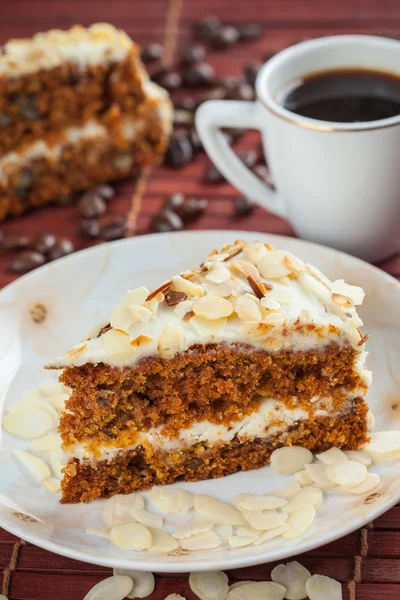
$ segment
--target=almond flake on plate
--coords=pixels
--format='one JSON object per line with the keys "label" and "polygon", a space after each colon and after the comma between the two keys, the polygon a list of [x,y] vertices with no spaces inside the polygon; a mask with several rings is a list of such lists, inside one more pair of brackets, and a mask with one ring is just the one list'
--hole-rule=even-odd
{"label": "almond flake on plate", "polygon": [[98,526],[99,527],[91,527],[86,529],[86,533],[93,536],[108,540],[109,538],[110,529],[106,527],[102,527]]}
{"label": "almond flake on plate", "polygon": [[333,447],[328,450],[322,453],[316,455],[316,457],[326,465],[331,465],[338,462],[344,462],[348,458],[344,452],[338,448]]}
{"label": "almond flake on plate", "polygon": [[59,456],[59,452],[55,451],[51,451],[49,456],[50,458],[50,464],[52,469],[55,476],[61,479],[63,475],[62,473],[62,469],[63,467],[60,460]]}
{"label": "almond flake on plate", "polygon": [[260,532],[254,529],[253,527],[249,526],[242,526],[238,527],[235,533],[235,535],[242,536],[259,536]]}
{"label": "almond flake on plate", "polygon": [[155,580],[154,576],[151,572],[129,569],[114,568],[113,572],[115,576],[126,576],[131,578],[133,585],[131,592],[127,596],[128,599],[143,598],[147,597],[153,593],[155,586]]}
{"label": "almond flake on plate", "polygon": [[288,600],[303,600],[307,597],[306,584],[311,575],[307,569],[297,561],[293,561],[286,564],[277,565],[272,571],[271,578],[274,582],[283,585],[286,589],[286,593],[285,598]]}
{"label": "almond flake on plate", "polygon": [[189,585],[194,594],[201,600],[225,600],[229,590],[228,578],[224,572],[220,571],[211,571],[207,572],[199,572],[191,573],[189,577]]}
{"label": "almond flake on plate", "polygon": [[111,600],[124,600],[133,588],[133,582],[128,576],[112,576],[97,583],[85,596],[83,600]]}
{"label": "almond flake on plate", "polygon": [[276,497],[272,495],[268,495],[258,496],[250,494],[242,494],[236,498],[236,506],[240,509],[244,509],[252,511],[256,511],[271,510],[283,507],[287,504],[287,500],[282,498]]}
{"label": "almond flake on plate", "polygon": [[271,511],[259,512],[254,513],[249,517],[248,521],[251,526],[256,530],[265,531],[270,529],[274,529],[282,524],[288,520],[288,515],[282,512],[275,511]]}
{"label": "almond flake on plate", "polygon": [[39,385],[39,391],[45,396],[51,396],[63,393],[68,393],[68,388],[58,381],[53,379],[48,379],[42,381]]}
{"label": "almond flake on plate", "polygon": [[170,514],[188,510],[193,506],[194,500],[194,495],[191,493],[181,489],[173,488],[162,488],[155,485],[151,490],[151,498],[154,504],[161,510]]}
{"label": "almond flake on plate", "polygon": [[366,466],[367,467],[372,464],[372,459],[368,453],[362,450],[354,451],[347,451],[346,449],[345,453],[348,459],[356,462],[360,462]]}
{"label": "almond flake on plate", "polygon": [[371,433],[370,438],[370,442],[364,445],[363,448],[365,451],[372,455],[387,454],[391,454],[395,453],[400,452],[400,431],[383,431],[379,432],[375,432]]}
{"label": "almond flake on plate", "polygon": [[48,478],[43,481],[43,483],[47,490],[51,493],[56,494],[60,492],[61,490],[61,481],[60,479],[52,478]]}
{"label": "almond flake on plate", "polygon": [[171,535],[165,531],[161,529],[155,529],[149,526],[149,530],[152,536],[152,543],[150,547],[149,546],[149,551],[153,552],[157,552],[166,553],[172,552],[179,548],[179,544],[177,540]]}
{"label": "almond flake on plate", "polygon": [[253,581],[249,580],[245,580],[243,581],[239,581],[234,583],[230,585],[229,590],[230,591],[231,591],[238,588],[250,583],[253,583]]}
{"label": "almond flake on plate", "polygon": [[3,428],[9,433],[17,437],[30,440],[42,437],[53,428],[53,421],[49,413],[43,410],[35,409],[17,411],[7,414],[3,418]]}
{"label": "almond flake on plate", "polygon": [[351,487],[341,486],[341,490],[347,493],[355,495],[361,495],[369,493],[375,489],[379,485],[381,480],[379,475],[375,473],[367,473],[365,480],[361,484]]}
{"label": "almond flake on plate", "polygon": [[132,510],[131,512],[138,522],[147,527],[151,527],[157,529],[161,529],[163,525],[163,520],[162,516],[153,514],[147,511],[143,510]]}
{"label": "almond flake on plate", "polygon": [[180,540],[179,541],[181,548],[188,550],[199,550],[215,548],[221,545],[221,541],[219,537],[214,531],[209,531],[204,533]]}
{"label": "almond flake on plate", "polygon": [[299,471],[303,470],[306,464],[312,463],[313,459],[313,454],[308,449],[298,446],[293,446],[289,447],[285,447],[275,450],[271,455],[271,466],[274,471],[280,474],[291,475]]}
{"label": "almond flake on plate", "polygon": [[124,524],[113,526],[110,532],[110,539],[114,545],[120,548],[141,551],[149,548],[152,543],[152,537],[150,531],[142,525],[137,523],[124,523]]}
{"label": "almond flake on plate", "polygon": [[243,525],[247,522],[240,511],[232,505],[228,503],[222,502],[210,496],[204,495],[197,495],[194,499],[194,507],[205,519],[221,525]]}
{"label": "almond flake on plate", "polygon": [[272,495],[275,496],[287,499],[291,499],[294,496],[299,492],[301,491],[301,486],[297,481],[293,480],[284,486],[272,492]]}
{"label": "almond flake on plate", "polygon": [[304,470],[298,472],[294,475],[300,484],[303,486],[309,485],[314,483],[313,479],[311,477],[308,472],[304,469]]}
{"label": "almond flake on plate", "polygon": [[322,575],[314,575],[306,582],[306,589],[309,600],[342,600],[343,597],[342,592],[342,585],[338,581]]}
{"label": "almond flake on plate", "polygon": [[237,587],[228,593],[226,600],[282,600],[285,598],[286,588],[279,584],[272,582],[252,582],[242,586]]}
{"label": "almond flake on plate", "polygon": [[235,535],[231,536],[228,541],[230,546],[234,548],[246,547],[247,546],[251,545],[259,538],[260,534],[254,534],[256,535],[248,536],[250,535],[245,536]]}
{"label": "almond flake on plate", "polygon": [[61,438],[59,434],[51,432],[41,437],[36,439],[31,442],[31,449],[37,452],[45,453],[49,452],[54,451],[56,452],[60,450],[61,444]]}
{"label": "almond flake on plate", "polygon": [[366,466],[359,462],[351,461],[346,458],[346,461],[329,465],[326,470],[326,473],[329,479],[338,485],[346,487],[352,487],[361,484],[365,479],[367,475],[367,471]]}
{"label": "almond flake on plate", "polygon": [[51,472],[49,467],[43,460],[36,456],[26,451],[18,450],[14,450],[14,453],[17,458],[28,471],[32,475],[36,482],[42,482],[47,479],[51,477]]}
{"label": "almond flake on plate", "polygon": [[300,492],[291,498],[288,504],[281,509],[284,513],[290,514],[296,511],[305,506],[309,506],[318,507],[323,499],[323,493],[320,488],[311,486],[306,486],[301,488]]}
{"label": "almond flake on plate", "polygon": [[308,528],[312,523],[315,517],[315,510],[311,505],[306,505],[301,508],[295,511],[290,514],[288,519],[289,529],[281,536],[285,539],[296,539],[302,535]]}
{"label": "almond flake on plate", "polygon": [[47,397],[47,402],[51,405],[59,412],[63,411],[65,407],[65,403],[68,399],[70,394],[64,393],[60,393]]}
{"label": "almond flake on plate", "polygon": [[233,527],[230,525],[214,525],[213,527],[213,531],[218,535],[221,540],[222,544],[227,544],[229,539],[233,534]]}
{"label": "almond flake on plate", "polygon": [[327,468],[325,464],[305,464],[305,470],[312,480],[312,484],[313,483],[322,489],[327,489],[335,487],[336,484],[330,479],[328,477],[326,472]]}
{"label": "almond flake on plate", "polygon": [[180,527],[172,534],[174,538],[179,539],[185,539],[192,536],[207,532],[212,529],[213,525],[213,521],[200,521],[195,523]]}
{"label": "almond flake on plate", "polygon": [[286,522],[281,525],[273,529],[263,532],[260,537],[254,542],[254,546],[260,545],[272,539],[280,536],[287,532],[290,526],[287,522]]}

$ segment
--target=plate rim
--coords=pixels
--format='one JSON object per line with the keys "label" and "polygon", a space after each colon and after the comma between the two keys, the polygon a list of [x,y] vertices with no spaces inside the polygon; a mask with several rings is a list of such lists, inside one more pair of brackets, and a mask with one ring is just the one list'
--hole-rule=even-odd
{"label": "plate rim", "polygon": [[[63,264],[68,261],[80,261],[90,254],[105,250],[110,247],[134,245],[144,240],[156,240],[162,237],[182,238],[187,237],[193,242],[193,237],[227,235],[232,234],[232,239],[244,238],[247,234],[272,238],[272,244],[276,239],[276,245],[288,239],[302,246],[313,247],[317,250],[327,250],[346,260],[350,259],[372,270],[377,275],[396,285],[400,293],[400,282],[395,278],[378,267],[359,258],[327,246],[294,237],[265,232],[237,230],[190,230],[177,232],[147,234],[98,245],[83,249],[38,268],[8,284],[0,290],[0,297],[11,289],[16,290],[28,280],[33,279],[40,273],[48,270],[50,266]],[[184,573],[210,570],[210,565],[198,562],[194,553],[192,561],[179,562],[179,554],[176,562],[165,563],[152,560],[154,555],[149,555],[149,561],[139,561],[134,558],[118,558],[93,556],[86,552],[66,547],[35,534],[23,531],[21,536],[21,526],[16,522],[14,526],[0,515],[0,525],[4,530],[41,548],[59,555],[91,564],[113,568],[132,568],[144,571],[171,573]],[[334,531],[330,534],[326,534],[323,540],[312,540],[303,544],[301,548],[294,546],[290,548],[281,547],[275,550],[268,556],[262,553],[251,556],[241,556],[241,549],[234,549],[231,556],[219,560],[217,553],[210,555],[212,560],[212,570],[227,570],[252,566],[289,558],[329,544],[354,532],[380,516],[399,502],[400,498],[400,489],[370,512],[351,522],[338,533]],[[82,534],[86,534],[82,529]]]}

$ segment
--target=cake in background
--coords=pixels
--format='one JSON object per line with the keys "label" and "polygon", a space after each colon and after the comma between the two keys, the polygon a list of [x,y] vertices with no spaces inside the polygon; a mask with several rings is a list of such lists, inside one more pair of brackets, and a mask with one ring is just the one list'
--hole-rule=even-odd
{"label": "cake in background", "polygon": [[108,24],[95,24],[87,28],[77,25],[67,31],[55,30],[37,34],[31,39],[11,40],[4,45],[0,58],[0,219],[21,213],[29,208],[47,204],[72,192],[83,190],[100,183],[132,175],[142,166],[159,163],[167,144],[172,121],[172,111],[168,95],[164,90],[150,80],[140,61],[139,48],[125,33]]}

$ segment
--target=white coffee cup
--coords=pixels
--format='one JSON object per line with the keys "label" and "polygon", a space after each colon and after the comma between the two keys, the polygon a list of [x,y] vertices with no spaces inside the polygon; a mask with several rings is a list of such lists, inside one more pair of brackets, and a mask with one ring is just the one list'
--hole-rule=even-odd
{"label": "white coffee cup", "polygon": [[[260,70],[256,83],[257,100],[253,102],[214,100],[202,104],[196,113],[196,125],[205,150],[223,175],[247,197],[273,213],[289,220],[298,236],[346,251],[370,261],[383,260],[400,249],[400,116],[369,122],[345,123],[322,121],[297,115],[282,107],[276,100],[277,94],[286,86],[297,79],[315,72],[344,68],[364,68],[388,72],[400,76],[400,41],[372,36],[344,35],[328,37],[300,43],[281,52],[268,61]],[[249,170],[234,153],[219,129],[227,127],[257,129],[261,131],[264,150],[277,191],[264,183]]]}

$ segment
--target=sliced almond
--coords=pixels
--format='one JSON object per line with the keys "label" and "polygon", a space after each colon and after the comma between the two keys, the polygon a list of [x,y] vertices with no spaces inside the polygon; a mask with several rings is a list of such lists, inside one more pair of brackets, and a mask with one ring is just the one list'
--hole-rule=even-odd
{"label": "sliced almond", "polygon": [[238,314],[239,318],[245,321],[260,321],[262,317],[260,309],[256,302],[247,295],[243,295],[238,298],[234,306],[236,314]]}
{"label": "sliced almond", "polygon": [[217,534],[212,531],[210,531],[194,536],[180,540],[179,539],[179,544],[183,549],[190,550],[198,550],[209,549],[217,547],[221,545],[221,541]]}
{"label": "sliced almond", "polygon": [[167,323],[162,330],[158,342],[158,349],[162,357],[168,358],[172,358],[179,351],[183,350],[185,341],[184,334],[182,328],[178,325],[170,323]]}
{"label": "sliced almond", "polygon": [[179,594],[173,593],[171,594],[170,594],[163,600],[187,600],[184,597]]}
{"label": "sliced almond", "polygon": [[320,575],[314,575],[309,578],[306,584],[306,590],[309,600],[342,600],[343,596],[342,591],[342,585],[337,581],[326,576]]}
{"label": "sliced almond", "polygon": [[363,301],[365,296],[365,291],[360,287],[346,284],[342,278],[341,280],[332,281],[331,288],[332,294],[336,294],[346,298],[354,305],[361,305]]}
{"label": "sliced almond", "polygon": [[170,288],[172,284],[172,280],[167,280],[159,286],[154,290],[147,296],[146,301],[148,303],[155,299],[156,297],[160,298],[162,293],[163,298],[161,301],[164,299],[164,292],[165,292]]}
{"label": "sliced almond", "polygon": [[32,454],[26,451],[19,450],[15,450],[14,453],[17,458],[33,478],[37,482],[43,482],[51,477],[51,472],[49,467],[43,460]]}
{"label": "sliced almond", "polygon": [[120,329],[126,332],[135,320],[134,316],[130,312],[130,307],[133,305],[137,305],[142,306],[149,295],[148,289],[144,287],[140,287],[133,290],[127,291],[121,300],[116,305],[111,313],[110,324],[115,329]]}
{"label": "sliced almond", "polygon": [[298,446],[292,446],[290,447],[283,447],[274,451],[271,456],[271,466],[275,472],[286,475],[290,475],[295,473],[304,469],[305,464],[313,463],[313,455],[308,449]]}
{"label": "sliced almond", "polygon": [[85,596],[83,600],[110,600],[111,598],[114,600],[124,600],[133,588],[133,582],[131,578],[126,576],[112,576],[97,583]]}
{"label": "sliced almond", "polygon": [[260,545],[270,540],[280,536],[284,534],[289,528],[289,524],[286,522],[281,525],[273,529],[268,530],[263,533],[262,534],[254,543],[254,546]]}
{"label": "sliced almond", "polygon": [[288,503],[286,499],[278,497],[268,495],[258,496],[250,494],[241,494],[236,500],[236,506],[240,509],[244,509],[252,511],[256,511],[271,510],[283,507]]}
{"label": "sliced almond", "polygon": [[264,243],[259,242],[255,242],[248,245],[243,249],[243,254],[245,259],[254,265],[258,264],[263,256],[269,252]]}
{"label": "sliced almond", "polygon": [[61,480],[59,479],[54,478],[50,478],[45,480],[44,479],[43,483],[46,488],[50,493],[55,494],[59,493],[61,490]]}
{"label": "sliced almond", "polygon": [[104,539],[109,539],[109,528],[105,527],[92,527],[86,529],[86,533],[90,535]]}
{"label": "sliced almond", "polygon": [[200,285],[192,282],[184,278],[179,275],[172,277],[172,285],[174,290],[176,291],[185,293],[189,298],[201,297],[205,294],[204,288]]}
{"label": "sliced almond", "polygon": [[179,528],[172,534],[174,538],[179,539],[185,539],[192,536],[207,532],[207,531],[211,530],[213,526],[213,522],[209,521],[200,521],[189,525],[183,526]]}
{"label": "sliced almond", "polygon": [[127,595],[127,598],[131,599],[148,597],[152,594],[155,588],[155,579],[152,572],[129,569],[114,568],[113,571],[114,575],[119,576],[125,576],[130,577],[133,582],[133,587],[130,594]]}
{"label": "sliced almond", "polygon": [[236,588],[228,593],[226,600],[283,600],[285,597],[286,590],[282,585],[271,582],[252,582]]}
{"label": "sliced almond", "polygon": [[205,318],[196,316],[192,316],[190,320],[190,324],[196,332],[200,335],[212,335],[216,333],[222,329],[226,325],[227,319],[223,318],[215,320],[209,320]]}
{"label": "sliced almond", "polygon": [[142,334],[137,337],[131,340],[130,344],[135,347],[142,347],[152,342],[154,338],[153,337],[146,334]]}
{"label": "sliced almond", "polygon": [[148,550],[153,552],[168,553],[173,552],[179,548],[179,544],[177,540],[171,535],[165,531],[161,529],[156,529],[149,527],[149,530],[152,536],[152,544]]}
{"label": "sliced almond", "polygon": [[100,339],[107,357],[113,361],[119,363],[128,363],[134,359],[136,352],[136,348],[131,345],[131,338],[128,333],[120,329],[111,329],[102,335]]}
{"label": "sliced almond", "polygon": [[132,512],[133,516],[137,519],[137,521],[146,527],[151,528],[157,529],[161,529],[163,525],[163,520],[162,516],[153,514],[147,511],[143,510],[136,510]]}
{"label": "sliced almond", "polygon": [[187,511],[193,506],[194,500],[194,495],[185,490],[174,488],[163,488],[154,486],[151,491],[151,497],[154,504],[163,511],[170,514],[182,511]]}
{"label": "sliced almond", "polygon": [[61,438],[59,434],[51,432],[37,439],[36,439],[31,442],[31,449],[37,452],[46,453],[53,451],[58,452],[61,446]]}
{"label": "sliced almond", "polygon": [[192,309],[195,315],[209,320],[217,320],[231,315],[233,311],[233,306],[229,301],[222,297],[210,294],[210,295],[205,296],[194,302]]}
{"label": "sliced almond", "polygon": [[221,263],[214,263],[210,271],[205,275],[205,279],[213,283],[219,284],[223,283],[229,279],[232,273],[227,268],[222,266]]}
{"label": "sliced almond", "polygon": [[298,472],[294,475],[302,487],[303,486],[309,485],[314,483],[314,481],[308,472],[304,469],[304,470]]}
{"label": "sliced almond", "polygon": [[180,318],[182,319],[186,313],[191,311],[193,305],[193,301],[191,300],[185,300],[177,305],[174,309],[174,313]]}
{"label": "sliced almond", "polygon": [[255,281],[260,281],[260,274],[256,267],[251,263],[245,260],[233,260],[230,264],[231,268],[235,271],[239,273],[247,279],[250,275]]}
{"label": "sliced almond", "polygon": [[228,541],[229,545],[233,548],[237,548],[244,547],[251,545],[260,537],[259,533],[254,535],[248,536],[244,536],[234,535],[230,537]]}
{"label": "sliced almond", "polygon": [[315,485],[322,489],[329,489],[335,487],[336,484],[329,479],[327,475],[327,466],[323,464],[305,464],[305,470],[308,474]]}
{"label": "sliced almond", "polygon": [[128,309],[129,314],[133,317],[133,322],[148,323],[151,319],[153,315],[152,311],[144,306],[136,305],[131,305]]}
{"label": "sliced almond", "polygon": [[272,251],[265,254],[260,260],[257,265],[258,270],[262,276],[271,279],[275,279],[283,277],[288,275],[292,273],[293,269],[286,263],[285,258],[288,256],[286,252],[279,250],[277,251]]}
{"label": "sliced almond", "polygon": [[228,578],[224,572],[220,571],[211,571],[207,572],[195,572],[190,574],[189,579],[189,585],[193,593],[201,600],[225,600],[229,590]]}
{"label": "sliced almond", "polygon": [[213,527],[213,531],[215,531],[221,540],[222,543],[224,544],[228,543],[229,537],[233,536],[233,527],[230,525],[214,525]]}
{"label": "sliced almond", "polygon": [[260,299],[260,305],[267,309],[272,311],[279,310],[281,309],[281,305],[276,299],[272,298],[267,295]]}
{"label": "sliced almond", "polygon": [[338,462],[342,462],[347,460],[347,456],[343,451],[335,447],[333,447],[328,450],[322,453],[316,455],[316,457],[326,465],[330,465]]}
{"label": "sliced almond", "polygon": [[240,536],[244,536],[248,537],[259,536],[260,532],[252,527],[250,526],[241,526],[236,529],[235,535]]}
{"label": "sliced almond", "polygon": [[381,480],[379,475],[375,473],[367,473],[367,476],[361,484],[351,487],[347,487],[341,486],[341,490],[347,493],[355,495],[360,495],[367,494],[374,490],[380,484]]}
{"label": "sliced almond", "polygon": [[247,522],[240,511],[232,505],[215,499],[206,495],[199,495],[194,497],[194,508],[202,515],[204,519],[211,521],[217,524],[234,525],[243,525]]}
{"label": "sliced almond", "polygon": [[277,528],[288,520],[288,515],[282,512],[274,511],[267,511],[261,512],[252,513],[248,520],[249,523],[254,529],[264,531]]}
{"label": "sliced almond", "polygon": [[42,400],[23,400],[11,405],[8,410],[9,415],[10,414],[16,413],[20,414],[26,410],[38,410],[46,412],[50,415],[54,428],[58,425],[59,418],[56,409],[46,400],[40,399]]}
{"label": "sliced almond", "polygon": [[54,379],[47,379],[42,381],[39,385],[39,391],[45,396],[52,396],[58,394],[64,393],[68,393],[68,388],[58,381]]}
{"label": "sliced almond", "polygon": [[315,510],[311,505],[306,505],[301,508],[295,511],[290,514],[288,519],[289,529],[281,536],[285,539],[290,539],[292,540],[297,538],[304,534],[305,531],[309,528],[313,521],[315,517]]}
{"label": "sliced almond", "polygon": [[52,429],[53,425],[53,420],[49,413],[38,409],[31,409],[29,410],[15,411],[15,412],[7,414],[3,417],[3,428],[8,432],[17,437],[29,440],[42,437]]}
{"label": "sliced almond", "polygon": [[400,452],[400,431],[383,431],[379,432],[375,432],[371,433],[369,443],[365,444],[362,448],[369,454],[388,454]]}
{"label": "sliced almond", "polygon": [[348,459],[356,462],[360,462],[366,466],[367,468],[372,462],[372,460],[370,456],[367,452],[360,450],[358,451],[345,451],[345,453]]}
{"label": "sliced almond", "polygon": [[163,293],[162,292],[158,292],[157,294],[146,301],[144,305],[147,308],[152,312],[152,319],[155,319],[157,316],[159,305],[164,301],[165,297]]}
{"label": "sliced almond", "polygon": [[124,524],[113,526],[110,532],[110,539],[114,545],[120,548],[141,551],[149,548],[152,543],[152,537],[150,531],[142,525],[137,523],[124,523]]}
{"label": "sliced almond", "polygon": [[282,507],[281,511],[290,514],[296,511],[304,506],[309,505],[315,507],[319,506],[323,498],[323,494],[320,488],[315,487],[311,486],[304,486],[300,491],[300,492],[291,498],[286,506]]}
{"label": "sliced almond", "polygon": [[65,408],[65,404],[66,402],[69,398],[69,394],[67,393],[57,393],[59,394],[52,395],[47,397],[47,400],[58,412],[62,412]]}
{"label": "sliced almond", "polygon": [[346,456],[346,461],[329,465],[326,470],[326,473],[329,479],[338,485],[346,487],[352,487],[361,484],[365,479],[367,475],[367,469],[361,462],[349,461]]}
{"label": "sliced almond", "polygon": [[284,486],[272,492],[272,495],[275,496],[287,499],[289,499],[296,495],[301,490],[301,486],[300,485],[297,481],[293,480]]}
{"label": "sliced almond", "polygon": [[63,475],[62,470],[63,466],[60,460],[60,451],[51,451],[49,455],[51,468],[54,474],[57,478],[61,479]]}
{"label": "sliced almond", "polygon": [[271,571],[271,578],[273,581],[282,585],[286,588],[286,593],[285,598],[288,600],[302,600],[307,597],[306,584],[311,575],[307,569],[297,561],[292,561],[285,565],[283,564],[278,565]]}

